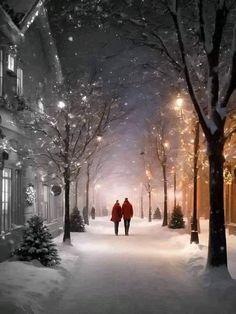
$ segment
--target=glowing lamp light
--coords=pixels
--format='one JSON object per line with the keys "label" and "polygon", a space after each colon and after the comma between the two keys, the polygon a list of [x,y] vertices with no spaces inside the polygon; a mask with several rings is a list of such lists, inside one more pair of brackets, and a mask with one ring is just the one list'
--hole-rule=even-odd
{"label": "glowing lamp light", "polygon": [[61,109],[65,108],[66,105],[65,104],[63,101],[59,101],[57,106],[59,106],[57,107]]}
{"label": "glowing lamp light", "polygon": [[151,175],[150,170],[146,169],[145,174],[146,172],[146,175],[150,181],[151,178]]}
{"label": "glowing lamp light", "polygon": [[101,185],[100,184],[96,184],[95,186],[95,190],[97,190],[101,188]]}
{"label": "glowing lamp light", "polygon": [[169,143],[167,142],[165,142],[164,145],[165,148],[169,148]]}
{"label": "glowing lamp light", "polygon": [[102,136],[101,135],[97,135],[97,141],[100,142],[102,141]]}
{"label": "glowing lamp light", "polygon": [[175,109],[177,110],[181,110],[183,106],[183,98],[181,98],[178,94],[175,104]]}

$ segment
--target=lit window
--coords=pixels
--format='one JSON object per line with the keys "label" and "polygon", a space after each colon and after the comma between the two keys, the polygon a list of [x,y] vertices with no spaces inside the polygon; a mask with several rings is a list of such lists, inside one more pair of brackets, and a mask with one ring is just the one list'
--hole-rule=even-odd
{"label": "lit window", "polygon": [[3,52],[4,51],[0,50],[0,96],[3,96]]}
{"label": "lit window", "polygon": [[21,68],[17,68],[17,94],[18,96],[22,96],[23,94],[23,70]]}
{"label": "lit window", "polygon": [[38,104],[38,108],[40,113],[43,114],[44,112],[44,105],[41,99],[39,99]]}
{"label": "lit window", "polygon": [[43,185],[43,211],[42,215],[45,220],[49,221],[49,210],[48,195],[48,187],[47,185]]}
{"label": "lit window", "polygon": [[9,230],[11,225],[11,191],[12,177],[12,173],[11,169],[7,168],[5,168],[3,169],[2,180],[2,197],[1,216],[1,231],[5,231],[4,232]]}
{"label": "lit window", "polygon": [[15,59],[13,55],[9,54],[8,57],[8,70],[13,71],[14,73],[15,65]]}

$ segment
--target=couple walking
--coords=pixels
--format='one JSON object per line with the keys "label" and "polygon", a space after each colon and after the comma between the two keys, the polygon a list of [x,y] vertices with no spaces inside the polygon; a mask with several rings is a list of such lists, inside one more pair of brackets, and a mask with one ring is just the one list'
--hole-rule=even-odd
{"label": "couple walking", "polygon": [[112,221],[114,222],[115,234],[118,235],[119,223],[121,221],[122,215],[124,220],[125,235],[128,236],[130,224],[130,221],[133,216],[133,209],[132,205],[128,200],[126,197],[123,204],[122,207],[121,207],[118,200],[116,202],[113,207],[112,211],[112,215],[111,220]]}

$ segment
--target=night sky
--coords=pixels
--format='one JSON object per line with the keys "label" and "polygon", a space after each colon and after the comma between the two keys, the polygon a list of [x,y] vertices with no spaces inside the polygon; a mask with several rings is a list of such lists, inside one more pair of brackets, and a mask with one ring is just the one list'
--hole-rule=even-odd
{"label": "night sky", "polygon": [[[159,87],[162,83],[160,80],[160,76],[156,70],[158,63],[156,52],[150,49],[134,44],[127,36],[123,29],[111,25],[102,27],[84,24],[79,27],[75,26],[70,19],[66,19],[62,13],[63,9],[58,7],[56,11],[50,12],[52,23],[52,28],[55,38],[64,76],[68,79],[72,89],[74,84],[81,78],[85,78],[89,81],[93,82],[101,78],[106,92],[115,94],[119,99],[119,103],[130,111],[122,120],[112,126],[112,138],[115,139],[114,144],[109,145],[108,162],[104,164],[103,170],[106,180],[101,183],[111,190],[111,184],[113,184],[114,194],[117,186],[122,187],[122,191],[119,195],[132,195],[133,189],[139,188],[140,180],[144,174],[143,161],[140,154],[144,149],[144,135],[150,118],[161,103],[159,91]],[[111,142],[109,131],[105,141]],[[60,23],[55,23],[59,19]]]}

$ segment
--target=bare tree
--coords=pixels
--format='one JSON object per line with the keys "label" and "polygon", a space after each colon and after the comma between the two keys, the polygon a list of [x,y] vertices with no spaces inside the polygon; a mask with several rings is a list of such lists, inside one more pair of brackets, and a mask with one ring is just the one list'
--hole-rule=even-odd
{"label": "bare tree", "polygon": [[168,173],[170,169],[173,157],[171,152],[174,147],[172,147],[172,138],[174,133],[173,129],[174,129],[170,122],[173,119],[169,110],[164,111],[160,109],[156,113],[152,120],[149,121],[150,125],[150,129],[148,138],[149,140],[149,148],[152,152],[154,160],[157,161],[161,169],[163,186],[163,195],[164,199],[163,202],[164,206],[163,211],[163,221],[162,226],[168,226]]}
{"label": "bare tree", "polygon": [[[144,1],[140,0],[106,2],[88,1],[83,1],[83,8],[87,8],[90,15],[94,16],[98,15],[99,22],[107,20],[107,16],[112,17],[120,25],[129,24],[129,27],[122,30],[127,35],[128,29],[130,39],[136,44],[146,46],[157,52],[157,58],[166,62],[159,62],[158,67],[177,73],[180,78],[184,79],[186,88],[195,110],[202,129],[205,135],[208,148],[207,152],[209,161],[209,174],[210,180],[209,184],[210,202],[209,239],[207,267],[227,266],[227,253],[224,216],[223,170],[224,160],[223,151],[226,138],[224,132],[226,118],[229,110],[231,97],[236,87],[236,29],[235,22],[236,18],[235,0],[214,0],[210,1],[196,0],[183,1],[177,0]],[[75,19],[81,15],[86,16],[83,10],[74,17]]]}
{"label": "bare tree", "polygon": [[63,242],[71,244],[70,231],[70,192],[71,182],[76,180],[80,172],[81,166],[86,160],[97,141],[102,135],[115,116],[117,108],[114,100],[105,98],[100,89],[96,89],[95,85],[92,87],[81,84],[76,91],[64,91],[60,85],[56,101],[46,107],[44,112],[31,109],[23,113],[22,120],[27,133],[31,139],[30,145],[29,154],[38,164],[50,171],[55,173],[55,175],[62,183],[64,187],[65,197],[65,209],[64,232]]}
{"label": "bare tree", "polygon": [[[185,81],[188,93],[196,112],[201,127],[205,135],[208,148],[207,152],[209,161],[209,176],[210,210],[208,258],[207,264],[209,268],[223,265],[227,268],[227,254],[224,215],[223,170],[224,159],[223,152],[225,140],[224,127],[230,104],[230,99],[236,87],[236,30],[235,21],[236,13],[235,9],[236,3],[230,0],[215,0],[211,1],[191,0],[187,2],[178,0],[162,0],[149,2],[139,1],[131,1],[128,10],[124,6],[114,13],[124,22],[132,25],[131,39],[138,44],[144,45],[157,51],[159,57],[164,56],[166,62],[164,66],[173,70]],[[163,67],[160,61],[159,67]]]}

